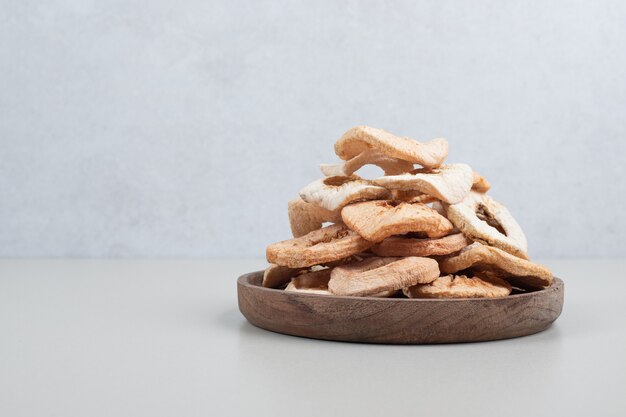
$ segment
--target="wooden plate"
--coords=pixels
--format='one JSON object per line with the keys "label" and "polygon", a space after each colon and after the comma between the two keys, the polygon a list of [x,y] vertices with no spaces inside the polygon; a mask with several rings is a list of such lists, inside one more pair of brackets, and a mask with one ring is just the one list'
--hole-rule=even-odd
{"label": "wooden plate", "polygon": [[562,280],[555,278],[551,287],[540,291],[511,295],[507,297],[487,299],[416,299],[331,296],[288,292],[261,287],[263,270],[242,275],[237,281],[239,309],[251,324],[267,330],[297,336],[319,339],[368,343],[411,344],[471,342],[511,338],[533,334],[546,329],[562,313],[564,285]]}

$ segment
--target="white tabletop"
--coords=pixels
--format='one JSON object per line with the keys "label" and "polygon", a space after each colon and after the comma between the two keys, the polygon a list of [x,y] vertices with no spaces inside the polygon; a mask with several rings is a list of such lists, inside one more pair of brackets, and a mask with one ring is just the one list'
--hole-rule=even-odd
{"label": "white tabletop", "polygon": [[242,273],[263,268],[264,261],[20,261],[0,260],[0,416],[93,416],[322,416],[347,415],[370,416],[396,415],[530,416],[543,415],[626,416],[626,292],[625,261],[545,261],[566,284],[564,313],[551,328],[541,334],[510,340],[472,344],[418,346],[386,346],[318,341],[275,334],[251,326],[237,310],[235,278]]}

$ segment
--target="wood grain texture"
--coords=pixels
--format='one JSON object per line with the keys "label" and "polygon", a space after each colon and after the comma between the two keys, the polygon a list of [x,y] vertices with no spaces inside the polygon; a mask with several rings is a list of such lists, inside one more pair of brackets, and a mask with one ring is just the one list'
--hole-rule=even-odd
{"label": "wood grain texture", "polygon": [[557,319],[562,310],[564,295],[564,285],[562,280],[555,278],[552,285],[545,290],[491,299],[414,299],[392,298],[348,297],[295,293],[261,287],[263,272],[259,271],[240,276],[237,283],[239,309],[249,322],[258,327],[276,332],[309,338],[367,343],[410,344],[473,342],[511,338],[533,334],[544,330]]}

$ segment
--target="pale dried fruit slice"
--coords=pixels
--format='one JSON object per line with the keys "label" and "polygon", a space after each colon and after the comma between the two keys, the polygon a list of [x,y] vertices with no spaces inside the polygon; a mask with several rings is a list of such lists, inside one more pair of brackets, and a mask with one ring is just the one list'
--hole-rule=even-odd
{"label": "pale dried fruit slice", "polygon": [[287,283],[289,283],[292,278],[302,271],[302,268],[290,268],[274,264],[270,264],[264,272],[262,284],[263,287],[272,288],[277,288]]}
{"label": "pale dried fruit slice", "polygon": [[288,214],[292,233],[294,237],[298,237],[303,236],[314,230],[320,229],[325,222],[332,222],[334,223],[341,222],[341,216],[339,211],[333,212],[314,204],[306,202],[300,198],[289,201],[288,206]]}
{"label": "pale dried fruit slice", "polygon": [[419,164],[426,168],[435,168],[441,165],[445,159],[448,153],[448,142],[444,139],[434,139],[424,144],[409,138],[396,136],[381,129],[365,126],[358,126],[350,129],[335,143],[335,152],[342,160],[348,160],[370,149],[375,149],[391,157]]}
{"label": "pale dried fruit slice", "polygon": [[[284,290],[286,291],[295,292],[324,295],[333,295],[328,289],[328,284],[332,268],[328,268],[318,271],[305,273],[294,277]],[[372,297],[381,297],[379,298],[389,297],[395,294],[398,290],[391,290],[389,291],[383,291],[369,296]]]}
{"label": "pale dried fruit slice", "polygon": [[414,232],[425,232],[428,237],[441,237],[446,235],[453,229],[453,225],[444,217],[428,206],[418,203],[413,204],[404,202],[388,201],[369,201],[346,206],[342,211],[342,218],[345,224],[364,238],[372,242],[379,242],[390,236]]}
{"label": "pale dried fruit slice", "polygon": [[349,176],[365,165],[375,165],[383,169],[386,175],[395,175],[412,171],[414,167],[413,163],[388,156],[382,152],[375,149],[369,149],[348,160],[338,164],[321,164],[320,168],[323,174],[327,176]]}
{"label": "pale dried fruit slice", "polygon": [[472,190],[473,190],[480,193],[485,193],[491,188],[491,184],[488,182],[486,178],[475,172],[473,172],[473,177]]}
{"label": "pale dried fruit slice", "polygon": [[328,288],[328,284],[332,268],[327,268],[318,271],[303,273],[291,279],[291,281],[285,289],[285,291],[294,292],[301,292],[315,294],[329,295],[331,294]]}
{"label": "pale dried fruit slice", "polygon": [[348,204],[355,201],[371,200],[385,198],[389,197],[389,191],[383,187],[371,184],[369,181],[362,179],[354,174],[353,176],[339,176],[322,178],[304,187],[299,194],[304,201],[317,205],[327,210],[336,211]]}
{"label": "pale dried fruit slice", "polygon": [[266,255],[268,262],[291,268],[303,268],[338,260],[361,252],[369,248],[373,243],[366,240],[353,231],[349,230],[344,224],[336,224],[313,231],[302,237],[275,243],[268,246],[266,250]]}
{"label": "pale dried fruit slice", "polygon": [[418,285],[403,289],[403,293],[410,298],[485,298],[506,297],[511,293],[512,287],[505,281],[497,278],[483,279],[477,276],[470,278],[464,275],[448,275],[439,277],[429,284]]}
{"label": "pale dried fruit slice", "polygon": [[389,237],[372,247],[371,251],[380,256],[429,256],[448,255],[459,251],[472,243],[461,232],[440,238],[428,239],[421,239],[398,236]]}
{"label": "pale dried fruit slice", "polygon": [[429,172],[424,172],[420,169],[414,173],[410,173],[390,176],[384,176],[374,180],[372,182],[388,189],[409,190],[418,191],[432,196],[446,203],[453,204],[461,202],[468,194],[472,186],[473,178],[473,171],[467,164],[448,164],[440,167]]}
{"label": "pale dried fruit slice", "polygon": [[416,257],[398,258],[380,258],[376,257],[367,259],[361,262],[334,268],[328,285],[331,292],[336,295],[351,296],[368,296],[382,292],[396,290],[421,283],[431,282],[439,276],[439,270],[437,262],[433,259]]}
{"label": "pale dried fruit slice", "polygon": [[446,210],[448,219],[469,238],[475,241],[499,248],[507,252],[524,259],[528,259],[527,250],[527,240],[521,228],[506,207],[485,194],[478,193],[473,191],[460,203],[448,206]]}
{"label": "pale dried fruit slice", "polygon": [[515,256],[495,247],[492,247],[479,244],[474,244],[458,254],[440,261],[440,268],[442,273],[450,274],[470,268],[478,271],[482,270],[499,272],[501,276],[511,283],[520,283],[526,286],[537,288],[547,287],[551,285],[553,278],[551,271],[546,267]]}

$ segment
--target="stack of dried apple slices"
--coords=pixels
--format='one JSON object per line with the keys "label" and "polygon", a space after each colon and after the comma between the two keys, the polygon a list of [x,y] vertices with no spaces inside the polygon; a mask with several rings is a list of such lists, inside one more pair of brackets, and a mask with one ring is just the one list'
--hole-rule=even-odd
{"label": "stack of dried apple slices", "polygon": [[[544,266],[531,262],[528,255],[526,238],[521,228],[506,207],[489,196],[490,183],[468,165],[460,163],[443,164],[449,150],[446,139],[435,139],[424,143],[405,137],[399,137],[380,129],[359,125],[347,131],[335,144],[335,152],[342,161],[335,164],[321,164],[324,177],[304,187],[299,193],[300,197],[288,203],[289,220],[294,238],[268,245],[266,254],[269,265],[264,274],[262,286],[297,292],[326,295],[383,297],[436,298],[482,298],[507,296],[513,291],[530,291],[550,286],[553,278],[551,271]],[[359,177],[356,172],[365,165],[376,165],[384,171],[384,176],[370,180]]]}

